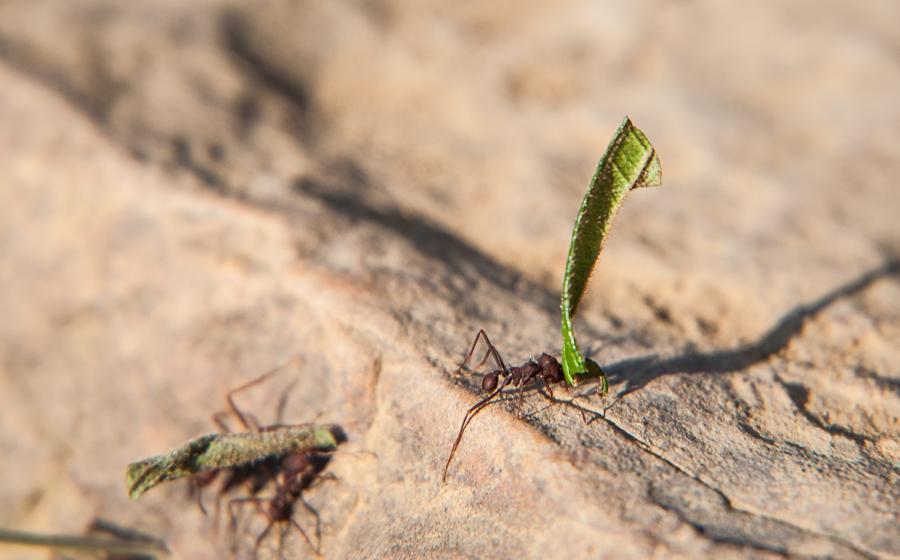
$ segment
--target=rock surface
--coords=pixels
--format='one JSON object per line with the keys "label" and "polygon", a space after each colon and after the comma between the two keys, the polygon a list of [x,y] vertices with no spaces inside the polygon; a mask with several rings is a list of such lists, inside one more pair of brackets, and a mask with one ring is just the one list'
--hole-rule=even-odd
{"label": "rock surface", "polygon": [[[79,534],[95,516],[165,538],[178,558],[219,558],[231,540],[193,505],[181,484],[169,484],[129,503],[123,485],[124,465],[208,431],[228,389],[295,356],[301,359],[280,378],[241,397],[243,405],[265,421],[274,421],[275,402],[287,394],[286,420],[339,422],[351,437],[330,465],[339,479],[308,492],[322,519],[322,553],[329,558],[900,558],[900,185],[900,34],[900,4],[891,1],[758,3],[545,1],[522,3],[216,1],[19,0],[0,3],[0,442],[0,527]],[[519,414],[508,404],[493,406],[472,423],[443,485],[440,473],[464,411],[478,398],[479,377],[453,373],[478,328],[484,328],[510,363],[544,351],[558,352],[558,290],[572,219],[597,157],[626,112],[646,132],[662,156],[664,187],[636,192],[626,202],[578,319],[579,339],[611,375],[611,396],[557,394],[558,405],[529,393]],[[247,514],[236,537],[246,557],[264,521]],[[299,536],[289,536],[287,558],[312,555]],[[11,547],[3,557],[46,558],[46,552]]]}

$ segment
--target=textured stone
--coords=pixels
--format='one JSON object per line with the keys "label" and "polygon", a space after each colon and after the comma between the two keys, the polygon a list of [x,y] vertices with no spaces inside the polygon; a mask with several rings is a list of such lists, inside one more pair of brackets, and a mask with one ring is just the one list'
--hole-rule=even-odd
{"label": "textured stone", "polygon": [[[410,2],[139,2],[21,0],[0,3],[0,369],[0,525],[36,531],[79,533],[97,516],[165,538],[179,558],[218,558],[228,551],[229,535],[216,534],[179,484],[164,485],[131,503],[122,484],[125,465],[207,432],[227,390],[296,355],[300,364],[240,399],[262,421],[274,422],[277,402],[286,394],[285,420],[335,422],[350,436],[329,467],[339,478],[307,494],[322,516],[323,553],[330,558],[900,557],[900,285],[898,281],[900,92],[896,2],[775,4],[550,2],[462,4]],[[509,363],[558,348],[558,293],[572,219],[597,158],[626,112],[647,133],[662,157],[664,187],[629,195],[577,320],[579,340],[611,375],[612,396],[585,395],[553,406],[536,394],[526,396],[519,415],[514,405],[492,406],[473,422],[442,486],[440,473],[465,409],[478,398],[479,378],[452,374],[478,328],[484,327]],[[246,555],[264,521],[249,515],[239,535]],[[310,549],[295,535],[288,540],[289,557],[306,557]]]}

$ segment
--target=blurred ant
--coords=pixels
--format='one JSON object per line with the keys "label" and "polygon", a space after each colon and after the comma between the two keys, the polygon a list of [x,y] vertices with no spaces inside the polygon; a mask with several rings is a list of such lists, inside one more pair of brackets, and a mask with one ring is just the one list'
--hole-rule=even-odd
{"label": "blurred ant", "polygon": [[[259,548],[275,524],[284,525],[279,533],[278,558],[283,558],[283,543],[286,532],[292,527],[298,530],[310,547],[318,556],[321,543],[320,514],[303,498],[302,493],[320,480],[337,480],[333,474],[321,474],[331,459],[329,454],[313,450],[307,450],[283,455],[272,455],[256,462],[206,471],[191,477],[191,490],[196,492],[198,507],[206,514],[202,499],[202,490],[224,475],[224,479],[217,491],[214,526],[218,530],[221,498],[237,488],[245,487],[247,496],[228,499],[228,508],[232,535],[237,534],[237,511],[244,504],[251,503],[255,505],[258,512],[266,517],[268,524],[255,541],[253,557],[257,557]],[[281,423],[287,399],[287,391],[282,396],[277,407],[276,424],[261,426],[256,418],[251,414],[241,411],[234,399],[235,395],[259,384],[285,368],[284,364],[226,393],[227,409],[213,414],[212,420],[224,434],[232,431],[225,420],[229,416],[235,418],[240,426],[248,432],[257,433],[284,427]],[[293,519],[294,507],[298,500],[316,519],[316,546],[302,527]],[[337,425],[330,428],[335,439],[339,444],[347,441],[346,433]],[[260,498],[258,493],[274,482],[274,495]]]}
{"label": "blurred ant", "polygon": [[[203,513],[207,514],[202,497],[202,490],[216,481],[222,472],[227,472],[228,477],[219,489],[217,497],[214,525],[217,529],[221,495],[245,483],[249,485],[250,495],[255,495],[273,479],[276,473],[272,470],[277,467],[279,457],[272,457],[263,461],[224,469],[213,469],[196,474],[190,478],[190,492],[196,495],[198,506]],[[251,414],[241,411],[234,400],[234,396],[261,383],[287,367],[289,361],[231,390],[226,393],[226,409],[214,413],[211,418],[221,433],[232,433],[231,427],[224,420],[230,416],[234,418],[245,432],[256,433],[280,426],[287,400],[287,390],[280,398],[276,414],[276,424],[261,427],[257,419]]]}
{"label": "blurred ant", "polygon": [[[334,475],[321,474],[332,457],[312,452],[303,452],[289,455],[281,459],[274,481],[274,495],[267,497],[248,496],[230,499],[228,504],[230,523],[233,533],[237,533],[237,511],[245,504],[253,504],[259,513],[265,517],[268,522],[265,528],[258,536],[254,544],[253,557],[257,558],[260,546],[275,525],[281,525],[278,538],[278,559],[283,558],[283,546],[286,533],[292,528],[297,530],[317,556],[320,556],[321,536],[321,519],[319,513],[303,498],[303,492],[324,480],[335,480]],[[293,519],[295,505],[299,501],[316,519],[316,544],[314,545],[308,534],[297,521]]]}
{"label": "blurred ant", "polygon": [[[446,482],[449,466],[463,436],[464,431],[473,418],[488,405],[508,386],[523,388],[537,381],[542,381],[549,395],[545,395],[551,402],[555,402],[551,385],[564,381],[563,369],[557,359],[550,354],[542,353],[537,360],[531,358],[520,366],[508,367],[483,329],[479,329],[471,348],[464,360],[456,370],[456,374],[459,374],[471,358],[480,339],[484,339],[488,349],[484,356],[475,369],[480,368],[489,357],[493,357],[497,368],[486,373],[482,378],[481,387],[488,395],[479,401],[467,411],[443,471],[442,481]],[[520,404],[524,394],[520,393],[519,398]]]}

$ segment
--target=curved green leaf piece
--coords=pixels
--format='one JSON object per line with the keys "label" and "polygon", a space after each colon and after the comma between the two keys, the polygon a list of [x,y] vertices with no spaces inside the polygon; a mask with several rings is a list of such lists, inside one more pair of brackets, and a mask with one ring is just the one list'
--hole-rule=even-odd
{"label": "curved green leaf piece", "polygon": [[563,283],[561,307],[562,313],[562,364],[566,381],[573,387],[584,379],[597,378],[601,380],[600,393],[608,391],[606,376],[595,362],[584,358],[578,349],[572,325],[572,320],[586,289],[590,276],[618,210],[626,195],[631,189],[648,186],[657,186],[661,184],[661,166],[655,150],[644,134],[626,117],[601,158],[581,205],[575,222],[568,255]]}

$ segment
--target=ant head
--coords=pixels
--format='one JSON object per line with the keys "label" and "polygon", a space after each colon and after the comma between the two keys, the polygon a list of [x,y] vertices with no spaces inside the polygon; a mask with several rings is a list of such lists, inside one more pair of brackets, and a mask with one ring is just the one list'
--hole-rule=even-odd
{"label": "ant head", "polygon": [[551,355],[544,352],[538,359],[538,363],[542,369],[544,377],[549,380],[558,381],[564,379],[562,368],[557,359]]}
{"label": "ant head", "polygon": [[335,438],[336,443],[340,444],[348,442],[348,437],[345,431],[341,426],[337,425],[329,425],[328,428],[331,434]]}
{"label": "ant head", "polygon": [[498,384],[500,370],[496,370],[486,373],[482,380],[482,387],[483,391],[487,392],[491,392],[495,390]]}

